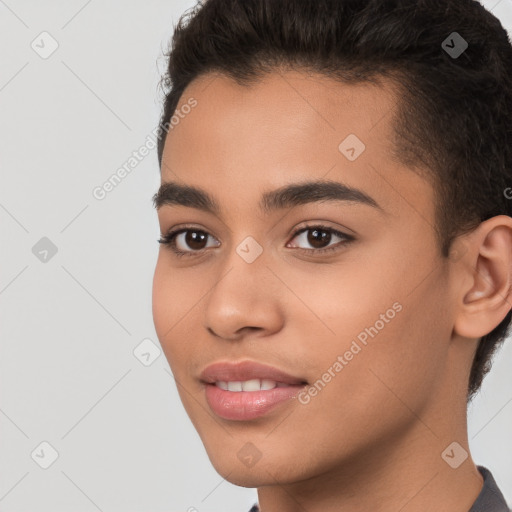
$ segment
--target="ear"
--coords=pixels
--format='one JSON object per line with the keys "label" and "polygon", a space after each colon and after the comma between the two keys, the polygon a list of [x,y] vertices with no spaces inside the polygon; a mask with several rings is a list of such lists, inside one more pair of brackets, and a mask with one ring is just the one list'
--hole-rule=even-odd
{"label": "ear", "polygon": [[461,336],[472,338],[479,338],[491,332],[505,317],[512,308],[512,218],[505,215],[499,215],[481,223],[464,242],[463,256],[454,263],[459,267],[456,273],[463,285],[457,296],[457,314],[455,318],[454,331]]}

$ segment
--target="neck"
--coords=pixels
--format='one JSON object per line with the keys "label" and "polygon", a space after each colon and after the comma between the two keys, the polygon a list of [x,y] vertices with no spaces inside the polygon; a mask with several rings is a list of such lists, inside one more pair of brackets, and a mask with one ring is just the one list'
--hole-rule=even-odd
{"label": "neck", "polygon": [[[418,419],[407,432],[371,448],[365,453],[359,453],[349,461],[306,480],[290,483],[280,483],[278,475],[274,475],[276,484],[258,488],[258,499],[261,512],[295,512],[299,511],[316,512],[366,512],[370,510],[377,512],[468,512],[483,487],[483,479],[469,454],[466,421],[453,421],[462,428],[452,429],[452,422],[436,418],[434,413],[428,421]],[[457,465],[467,454],[467,458],[455,469],[450,465]],[[430,430],[427,425],[436,425],[436,432]],[[447,449],[455,441],[460,445]]]}

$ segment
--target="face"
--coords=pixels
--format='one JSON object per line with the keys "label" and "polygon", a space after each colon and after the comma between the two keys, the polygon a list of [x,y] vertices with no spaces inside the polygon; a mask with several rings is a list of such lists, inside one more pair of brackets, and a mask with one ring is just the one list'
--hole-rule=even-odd
{"label": "face", "polygon": [[[222,76],[208,75],[192,83],[182,96],[177,112],[185,113],[168,133],[163,156],[162,184],[168,184],[157,205],[161,235],[179,232],[161,245],[153,281],[153,313],[156,331],[177,383],[180,396],[216,470],[233,483],[251,487],[304,480],[353,463],[363,455],[382,453],[418,425],[417,416],[433,414],[447,384],[445,371],[452,325],[447,269],[440,256],[434,233],[434,199],[432,187],[417,174],[391,158],[392,123],[396,100],[389,85],[342,85],[325,77],[292,72],[268,75],[256,85],[243,87]],[[178,192],[177,186],[195,187],[212,199]]]}

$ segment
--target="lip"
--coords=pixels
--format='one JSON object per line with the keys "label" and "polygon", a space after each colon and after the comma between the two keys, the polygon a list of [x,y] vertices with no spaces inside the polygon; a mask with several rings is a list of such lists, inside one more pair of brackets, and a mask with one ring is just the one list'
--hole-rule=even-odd
{"label": "lip", "polygon": [[211,384],[220,381],[244,381],[254,379],[266,379],[271,380],[292,386],[297,385],[303,385],[307,383],[305,379],[293,376],[283,371],[271,366],[247,360],[236,362],[217,362],[209,365],[200,373],[200,378],[204,383]]}
{"label": "lip", "polygon": [[[218,362],[205,367],[200,377],[205,389],[206,400],[211,410],[219,417],[227,420],[248,421],[258,418],[291,401],[307,383],[305,380],[291,375],[274,367],[250,361],[242,361],[240,362]],[[214,384],[218,381],[244,381],[252,379],[265,379],[274,381],[286,385],[268,390],[250,391],[241,391],[237,392],[221,389]]]}
{"label": "lip", "polygon": [[219,388],[214,384],[205,384],[205,391],[206,399],[211,410],[219,417],[227,420],[246,421],[253,420],[262,416],[279,407],[291,402],[303,387],[300,385],[282,387],[269,390],[264,390],[249,392],[243,391],[239,392],[227,391]]}

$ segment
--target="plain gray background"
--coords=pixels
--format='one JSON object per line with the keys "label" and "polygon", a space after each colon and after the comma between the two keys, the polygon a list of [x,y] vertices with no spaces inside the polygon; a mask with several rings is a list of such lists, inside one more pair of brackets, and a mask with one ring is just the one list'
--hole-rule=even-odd
{"label": "plain gray background", "polygon": [[[188,511],[247,511],[256,498],[256,490],[239,488],[223,480],[211,466],[199,438],[182,408],[167,361],[159,351],[151,313],[152,276],[157,255],[159,230],[151,199],[160,182],[155,148],[101,201],[92,194],[144,144],[158,122],[161,101],[157,86],[164,63],[162,55],[178,17],[195,2],[180,0],[152,0],[148,1],[94,0],[0,0],[0,223],[2,246],[0,272],[0,378],[0,512],[81,512]],[[499,354],[481,392],[469,410],[470,445],[475,462],[491,468],[508,501],[512,504],[512,346],[509,341]],[[483,2],[512,32],[512,0],[494,0]],[[41,442],[49,443],[59,456],[46,470],[40,466],[51,462],[52,449]]]}

